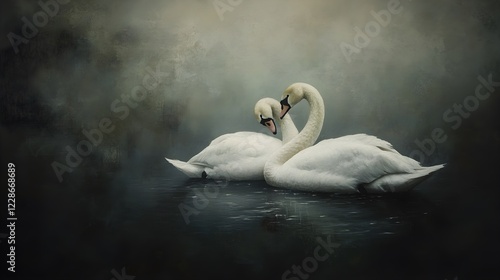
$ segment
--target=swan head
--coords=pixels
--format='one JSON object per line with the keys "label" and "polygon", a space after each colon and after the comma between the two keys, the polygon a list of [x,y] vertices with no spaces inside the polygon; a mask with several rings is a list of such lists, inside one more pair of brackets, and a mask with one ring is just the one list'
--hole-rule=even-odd
{"label": "swan head", "polygon": [[282,118],[287,114],[290,109],[302,100],[305,96],[305,92],[304,83],[295,83],[291,85],[283,92],[280,103],[281,105],[281,110],[280,119],[284,119]]}
{"label": "swan head", "polygon": [[257,102],[254,108],[254,112],[257,119],[260,123],[261,124],[265,126],[275,135],[277,134],[277,127],[275,121],[273,117],[272,103],[274,102],[277,103],[277,101],[273,99],[269,98],[263,98]]}

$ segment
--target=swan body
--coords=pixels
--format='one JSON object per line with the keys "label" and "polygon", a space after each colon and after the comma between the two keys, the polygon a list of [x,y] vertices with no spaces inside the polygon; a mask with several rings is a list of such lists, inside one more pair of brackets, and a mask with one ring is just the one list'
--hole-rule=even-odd
{"label": "swan body", "polygon": [[[283,142],[273,137],[261,133],[251,132],[239,132],[222,135],[212,141],[206,148],[186,162],[179,160],[164,158],[170,163],[179,170],[191,178],[202,178],[236,180],[264,180],[263,171],[265,163],[273,152],[279,149],[283,143],[291,140],[298,132],[291,118],[284,118],[280,122],[281,126],[287,127],[282,132]],[[276,135],[276,129],[274,119],[278,119],[280,112],[280,103],[273,99],[269,98],[265,98],[258,101],[255,107],[260,113],[258,117],[263,125],[267,127]]]}
{"label": "swan body", "polygon": [[430,167],[423,167],[416,161],[397,152],[391,144],[374,136],[359,134],[324,140],[312,146],[317,139],[322,128],[324,115],[324,106],[322,98],[318,91],[312,86],[304,83],[296,83],[287,88],[283,95],[281,117],[285,116],[292,106],[305,99],[309,102],[310,106],[309,118],[303,130],[293,139],[281,147],[265,164],[264,175],[266,182],[272,186],[307,191],[347,193],[367,192],[372,193],[408,191],[427,177],[433,172],[443,167],[445,165],[438,165]]}

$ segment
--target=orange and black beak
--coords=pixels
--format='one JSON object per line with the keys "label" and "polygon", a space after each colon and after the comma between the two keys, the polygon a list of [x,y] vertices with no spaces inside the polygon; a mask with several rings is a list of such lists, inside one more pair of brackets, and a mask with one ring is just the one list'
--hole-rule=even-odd
{"label": "orange and black beak", "polygon": [[275,122],[273,118],[268,118],[264,119],[261,115],[261,119],[260,123],[265,126],[275,135],[277,134],[277,128]]}
{"label": "orange and black beak", "polygon": [[288,112],[291,108],[291,106],[288,101],[289,94],[284,99],[280,101],[281,106],[281,110],[280,119],[284,119],[283,118]]}

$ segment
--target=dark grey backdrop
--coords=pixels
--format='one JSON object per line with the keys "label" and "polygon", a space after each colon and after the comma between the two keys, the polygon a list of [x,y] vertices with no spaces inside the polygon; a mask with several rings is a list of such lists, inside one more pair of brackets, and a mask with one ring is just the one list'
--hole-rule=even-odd
{"label": "dark grey backdrop", "polygon": [[[439,258],[454,268],[471,267],[462,271],[466,276],[497,271],[493,265],[498,258],[498,202],[498,159],[500,155],[499,106],[500,86],[482,87],[479,98],[475,94],[478,85],[483,85],[478,77],[500,82],[500,8],[496,1],[400,1],[390,19],[377,29],[375,15],[396,1],[223,1],[73,1],[57,3],[49,0],[49,15],[44,18],[41,5],[34,1],[9,1],[2,4],[0,103],[1,173],[5,179],[8,161],[17,165],[19,222],[20,260],[26,260],[19,270],[31,275],[64,277],[88,267],[100,267],[91,261],[95,257],[75,257],[86,252],[78,244],[79,237],[94,236],[88,243],[113,251],[130,245],[134,237],[141,239],[140,229],[120,246],[100,241],[100,227],[107,228],[101,216],[116,208],[116,200],[131,197],[130,182],[159,178],[182,180],[182,175],[162,160],[164,156],[186,160],[221,134],[242,130],[263,131],[252,115],[254,102],[263,97],[278,97],[289,84],[299,81],[311,83],[323,94],[327,112],[321,139],[362,132],[375,135],[392,143],[402,153],[410,155],[428,165],[447,162],[448,166],[435,180],[416,188],[432,199],[435,190],[445,214],[435,225],[446,230],[428,248],[453,238]],[[68,149],[76,151],[79,144],[88,139],[85,130],[94,136],[93,150],[72,168],[67,161]],[[107,279],[113,276],[108,270],[124,262],[108,255],[102,262],[102,276],[89,271],[86,279]],[[300,126],[305,123],[308,107],[301,103],[291,114]],[[173,224],[182,221],[176,202],[170,202]],[[347,57],[343,52],[346,43],[356,47],[356,40],[364,46]],[[452,269],[432,275],[423,264],[423,276],[453,277]],[[356,28],[366,31],[367,26],[373,37],[363,43]],[[115,128],[110,132],[95,132],[102,120]],[[393,248],[413,242],[411,237],[388,244]],[[55,250],[45,262],[32,266],[51,250]],[[431,141],[435,128],[441,133],[438,143]],[[180,265],[174,261],[170,268],[175,278]],[[141,266],[135,266],[137,279],[149,279],[140,277]],[[455,261],[446,258],[455,255],[468,256]],[[177,253],[184,252],[183,245],[177,244]],[[2,256],[7,243],[1,242]],[[127,101],[135,92],[137,100]],[[164,187],[180,187],[168,182]],[[141,85],[150,90],[138,92]],[[2,202],[7,194],[2,187]],[[51,274],[60,267],[60,274]],[[33,266],[38,272],[28,272]]]}

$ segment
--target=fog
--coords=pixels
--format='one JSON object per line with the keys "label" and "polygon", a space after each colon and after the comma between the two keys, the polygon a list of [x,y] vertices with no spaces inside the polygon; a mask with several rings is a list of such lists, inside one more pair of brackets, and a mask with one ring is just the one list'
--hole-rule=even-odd
{"label": "fog", "polygon": [[[176,0],[130,1],[25,0],[2,2],[0,10],[0,159],[5,183],[7,163],[15,163],[17,210],[17,259],[20,279],[109,279],[125,270],[139,279],[197,279],[215,272],[220,279],[277,279],[288,269],[312,254],[318,236],[331,235],[342,244],[337,255],[320,264],[314,277],[323,279],[368,278],[399,279],[481,279],[497,275],[498,217],[500,138],[500,16],[499,1],[323,0]],[[190,181],[163,158],[189,159],[220,135],[238,131],[269,132],[256,121],[252,108],[263,97],[279,98],[286,87],[295,82],[309,82],[322,93],[327,113],[319,140],[356,133],[369,133],[392,143],[397,150],[428,165],[447,163],[445,167],[411,192],[396,196],[349,196],[325,195],[272,188],[264,182],[225,182],[202,208],[195,205],[199,193],[215,182]],[[308,106],[304,100],[289,112],[300,129],[307,122]],[[198,208],[187,225],[181,203]],[[1,243],[7,235],[0,230]]]}
{"label": "fog", "polygon": [[[30,131],[28,139],[19,143],[19,152],[45,157],[48,162],[64,162],[66,145],[75,148],[79,141],[86,139],[81,130],[95,130],[103,118],[110,118],[115,127],[83,162],[96,157],[118,168],[131,163],[135,157],[148,156],[159,159],[167,156],[186,160],[221,134],[238,131],[265,131],[253,117],[253,105],[262,97],[278,98],[289,84],[301,81],[314,85],[323,95],[326,108],[325,124],[320,139],[355,133],[369,133],[389,141],[405,155],[419,148],[414,141],[430,138],[433,129],[442,128],[448,139],[436,145],[436,151],[418,159],[429,165],[449,161],[462,147],[483,142],[497,148],[499,140],[498,130],[494,131],[498,98],[495,93],[485,100],[454,130],[450,127],[458,121],[444,121],[442,114],[474,93],[480,75],[486,79],[490,73],[495,81],[500,80],[499,65],[498,5],[493,1],[399,1],[318,1],[282,1],[73,1],[59,5],[59,10],[29,41],[13,47],[7,35],[2,37],[2,133],[9,133],[20,124]],[[33,15],[42,8],[34,1],[17,1],[4,10],[2,34],[23,34],[23,16],[33,23]],[[153,89],[127,113],[113,111],[112,102],[131,95],[136,86],[140,86],[150,71],[162,73]],[[346,56],[342,43],[356,47],[357,27],[366,33],[367,24],[377,22],[373,14],[388,9],[388,5],[395,5],[388,21],[374,29],[366,45]],[[290,112],[300,128],[305,122],[309,111],[305,101]],[[160,168],[170,168],[166,162]]]}

